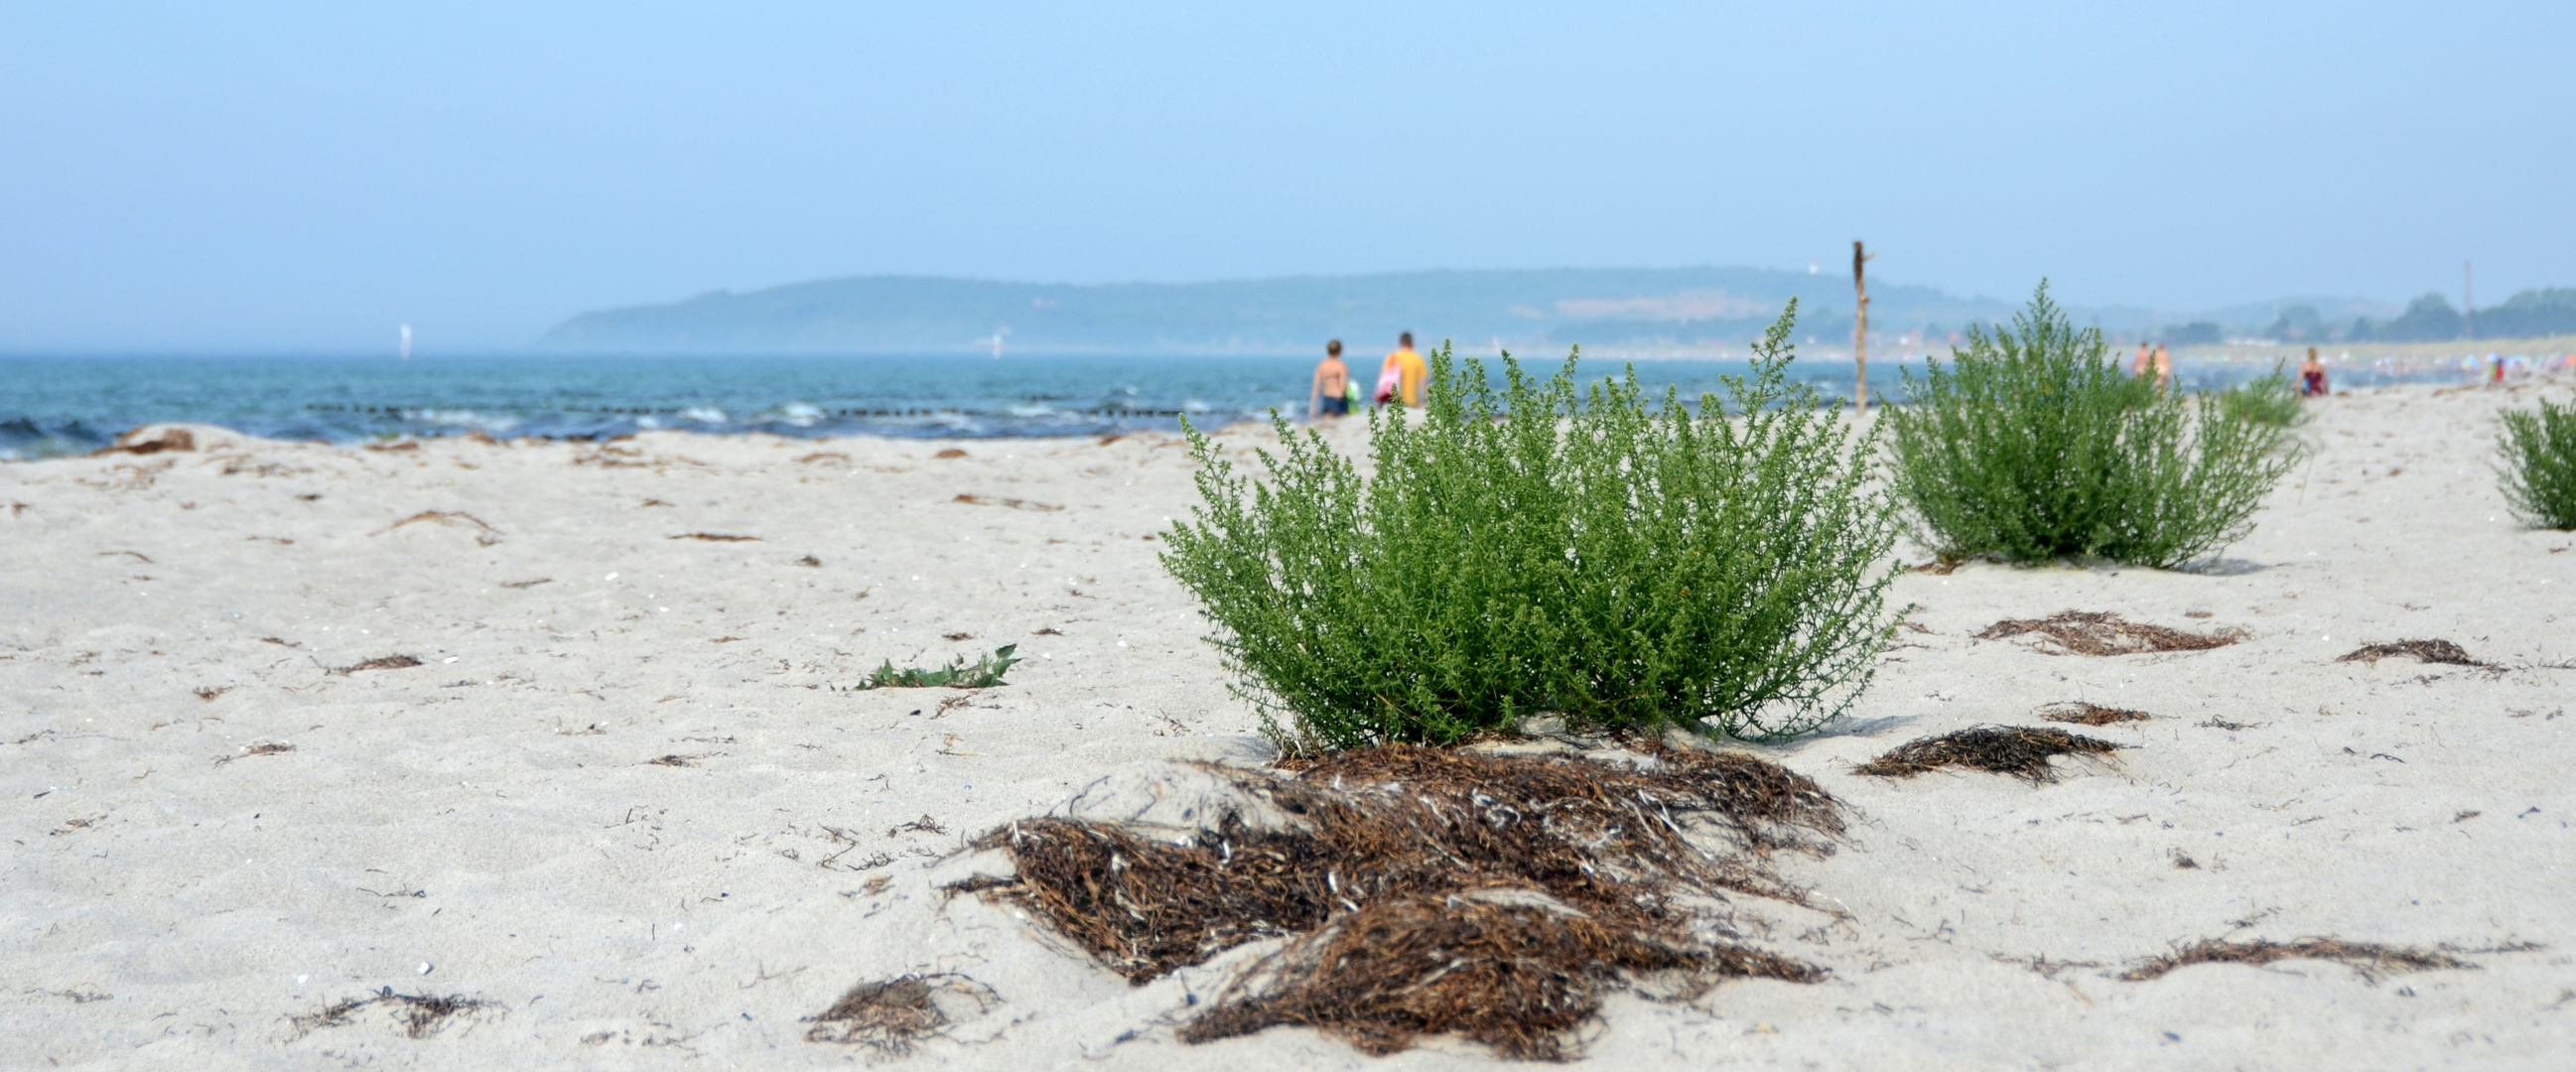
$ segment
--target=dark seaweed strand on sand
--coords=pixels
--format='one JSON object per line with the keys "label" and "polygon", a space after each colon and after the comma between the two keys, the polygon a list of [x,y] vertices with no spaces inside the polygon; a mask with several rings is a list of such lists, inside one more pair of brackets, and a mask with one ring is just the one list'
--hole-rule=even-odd
{"label": "dark seaweed strand on sand", "polygon": [[2057,755],[2106,756],[2125,746],[2056,729],[2023,727],[1978,727],[1909,742],[1857,768],[1855,773],[1887,777],[1909,777],[1945,767],[1959,767],[2014,776],[2035,784],[2057,780],[2058,773],[2048,761]]}
{"label": "dark seaweed strand on sand", "polygon": [[2069,610],[2041,619],[2005,619],[1976,634],[1976,639],[1995,640],[2030,634],[2043,636],[2068,653],[2096,657],[2142,653],[2208,650],[2237,643],[2248,635],[2241,630],[2231,629],[2199,633],[2127,621],[2109,612],[2082,612]]}
{"label": "dark seaweed strand on sand", "polygon": [[2362,661],[2374,664],[2384,658],[2406,656],[2427,663],[2481,667],[2489,665],[2473,658],[2460,646],[2452,641],[2436,639],[2419,639],[2367,645],[2338,658],[2338,662]]}
{"label": "dark seaweed strand on sand", "polygon": [[2475,968],[2475,965],[2441,952],[2430,952],[2312,936],[2285,943],[2262,940],[2238,943],[2211,938],[2163,956],[2150,958],[2120,977],[2131,982],[2158,978],[2180,967],[2206,963],[2235,963],[2259,965],[2290,959],[2326,960],[2344,964],[2364,978],[2374,980],[2383,975],[2422,970]]}
{"label": "dark seaweed strand on sand", "polygon": [[2151,720],[2152,716],[2137,710],[2103,706],[2084,701],[2071,701],[2045,706],[2039,710],[2047,721],[2097,727],[2127,722]]}

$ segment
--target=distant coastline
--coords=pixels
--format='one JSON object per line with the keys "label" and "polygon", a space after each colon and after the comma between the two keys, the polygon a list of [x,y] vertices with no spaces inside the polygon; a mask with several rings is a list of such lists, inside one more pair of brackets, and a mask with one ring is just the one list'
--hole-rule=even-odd
{"label": "distant coastline", "polygon": [[[1740,359],[1793,299],[1800,313],[1793,341],[1813,357],[1847,356],[1854,326],[1852,286],[1843,273],[1737,267],[1439,271],[1177,283],[1059,284],[893,275],[834,279],[580,313],[535,340],[536,350],[559,353],[711,355],[1011,354],[1057,356],[1306,356],[1334,337],[1367,354],[1407,330],[1426,340],[1448,340],[1461,354],[1560,357],[1578,344],[1589,355],[1619,360]],[[2100,329],[2116,344],[2162,340],[2182,352],[2235,360],[2236,353],[2309,345],[2380,354],[2370,347],[2410,347],[2408,360],[2448,348],[2510,345],[2476,335],[2576,336],[2576,288],[2527,290],[2467,316],[2432,294],[2404,306],[2353,298],[2292,298],[2187,315],[2130,306],[2069,307],[2077,324]],[[1871,287],[1871,352],[1918,357],[1945,352],[1972,325],[2006,321],[2019,304],[1914,285],[1879,283]]]}

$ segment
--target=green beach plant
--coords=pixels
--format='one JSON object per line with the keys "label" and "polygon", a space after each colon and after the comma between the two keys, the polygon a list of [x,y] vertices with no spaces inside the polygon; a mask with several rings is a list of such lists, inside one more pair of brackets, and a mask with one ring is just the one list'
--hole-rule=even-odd
{"label": "green beach plant", "polygon": [[961,656],[954,657],[948,666],[928,669],[917,667],[896,668],[888,658],[862,682],[847,691],[862,691],[891,687],[914,688],[923,687],[985,688],[1007,685],[1004,675],[1011,666],[1022,660],[1013,656],[1017,644],[1008,644],[971,664]]}
{"label": "green beach plant", "polygon": [[2543,399],[2536,410],[2504,410],[2499,413],[2505,431],[2499,440],[2499,487],[2517,517],[2535,527],[2562,530],[2576,529],[2576,404],[2561,407]]}
{"label": "green beach plant", "polygon": [[2049,296],[2044,281],[2008,331],[1972,327],[1948,364],[1931,360],[1923,376],[1905,373],[1906,405],[1886,408],[1892,487],[1918,540],[1946,561],[1983,556],[2014,562],[2093,558],[2174,569],[2212,554],[2252,530],[2254,511],[2302,453],[2294,433],[2296,401],[2282,372],[2232,392],[2196,398],[2121,371],[2097,329],[2077,329]]}
{"label": "green beach plant", "polygon": [[2236,385],[2214,395],[2222,419],[2250,421],[2295,429],[2307,424],[2309,413],[2285,365],[2276,365],[2272,373]]}
{"label": "green beach plant", "polygon": [[1578,385],[1578,353],[1543,381],[1506,356],[1498,391],[1481,363],[1460,364],[1445,346],[1433,355],[1424,413],[1370,413],[1369,475],[1311,430],[1300,433],[1272,414],[1284,453],[1256,452],[1265,481],[1239,474],[1214,439],[1188,428],[1202,503],[1167,535],[1166,568],[1201,600],[1219,653],[1276,743],[1299,754],[1397,741],[1445,744],[1517,729],[1527,715],[1556,714],[1571,727],[1775,738],[1810,732],[1842,712],[1867,681],[1892,627],[1882,599],[1894,576],[1892,509],[1865,478],[1876,442],[1848,426],[1811,388],[1787,381],[1794,302],[1756,347],[1752,372],[1690,409],[1671,388],[1651,406],[1633,374]]}

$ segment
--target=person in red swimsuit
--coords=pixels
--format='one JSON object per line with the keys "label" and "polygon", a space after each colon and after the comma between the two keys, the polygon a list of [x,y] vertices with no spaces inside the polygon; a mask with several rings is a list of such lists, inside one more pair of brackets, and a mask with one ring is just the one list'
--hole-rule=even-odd
{"label": "person in red swimsuit", "polygon": [[2327,371],[2320,359],[2316,347],[2309,347],[2305,361],[2300,368],[2302,384],[2302,395],[2308,397],[2323,397],[2329,394]]}

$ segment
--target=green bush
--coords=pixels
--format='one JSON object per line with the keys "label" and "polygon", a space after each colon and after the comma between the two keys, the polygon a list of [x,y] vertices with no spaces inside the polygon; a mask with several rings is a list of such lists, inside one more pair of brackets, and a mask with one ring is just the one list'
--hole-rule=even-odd
{"label": "green bush", "polygon": [[1266,482],[1240,476],[1207,436],[1189,429],[1203,503],[1170,533],[1164,565],[1202,601],[1219,651],[1276,742],[1298,753],[1399,740],[1440,744],[1515,730],[1522,716],[1556,713],[1574,727],[1782,737],[1810,731],[1839,714],[1864,685],[1892,626],[1882,608],[1895,522],[1882,495],[1864,485],[1875,441],[1857,435],[1809,389],[1786,381],[1794,302],[1759,345],[1751,377],[1728,381],[1735,419],[1713,394],[1693,414],[1672,390],[1650,407],[1633,374],[1577,388],[1577,355],[1542,383],[1506,356],[1499,393],[1480,364],[1458,365],[1446,347],[1434,355],[1425,411],[1416,419],[1372,413],[1369,477],[1310,430],[1300,435],[1273,414],[1285,454],[1258,451]]}
{"label": "green bush", "polygon": [[2282,374],[2239,391],[2194,400],[2122,371],[2096,329],[2076,330],[2042,284],[2008,331],[1973,328],[1948,365],[1931,361],[1923,377],[1905,373],[1906,406],[1885,408],[1894,492],[1919,540],[1945,560],[1985,556],[2011,561],[2094,558],[2174,569],[2214,552],[2250,532],[2254,511],[2300,454],[2292,423],[2278,416],[2291,388]]}
{"label": "green bush", "polygon": [[2285,366],[2277,365],[2271,374],[2235,386],[2214,395],[2221,418],[2258,422],[2293,429],[2305,425],[2309,415],[2304,403]]}
{"label": "green bush", "polygon": [[2535,527],[2564,530],[2576,529],[2576,405],[2558,407],[2543,399],[2536,411],[2501,410],[2505,433],[2498,443],[2502,462],[2499,475],[2500,490],[2517,516]]}

